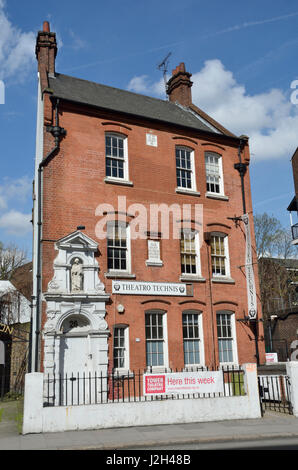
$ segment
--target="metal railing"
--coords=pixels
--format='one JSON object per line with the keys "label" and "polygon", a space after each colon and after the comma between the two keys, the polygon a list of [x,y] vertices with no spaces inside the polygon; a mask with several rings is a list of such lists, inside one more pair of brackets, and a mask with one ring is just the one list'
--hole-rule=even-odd
{"label": "metal railing", "polygon": [[[194,399],[203,398],[241,396],[247,395],[244,384],[244,371],[239,367],[231,366],[223,368],[223,393],[215,393],[201,394],[197,393],[148,396],[143,394],[143,375],[148,374],[148,370],[142,371],[129,371],[125,374],[120,374],[116,371],[109,374],[98,373],[78,373],[50,375],[46,375],[44,381],[44,406],[70,406],[94,404],[141,402],[159,400]],[[162,373],[189,372],[199,372],[208,368],[193,368],[185,370],[171,370],[167,369]]]}
{"label": "metal railing", "polygon": [[262,415],[265,411],[267,409],[274,411],[287,413],[291,414],[293,413],[291,401],[291,386],[289,378],[287,375],[269,375],[265,376],[259,376],[258,378],[261,407]]}
{"label": "metal railing", "polygon": [[292,309],[298,310],[298,298],[297,293],[292,293],[287,296],[287,297],[283,298],[281,297],[271,298],[267,300],[264,306],[264,311],[269,314],[279,313],[283,314],[282,313]]}

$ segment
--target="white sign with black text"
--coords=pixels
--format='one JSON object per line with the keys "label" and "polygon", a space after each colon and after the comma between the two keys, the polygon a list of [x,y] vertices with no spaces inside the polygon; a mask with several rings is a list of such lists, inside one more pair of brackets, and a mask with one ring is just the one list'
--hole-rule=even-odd
{"label": "white sign with black text", "polygon": [[187,291],[186,284],[176,283],[164,283],[129,281],[112,281],[112,293],[115,294],[140,295],[177,296],[187,296]]}
{"label": "white sign with black text", "polygon": [[157,136],[152,134],[147,133],[146,136],[146,145],[150,146],[157,147]]}
{"label": "white sign with black text", "polygon": [[244,223],[245,228],[246,242],[246,246],[245,269],[247,285],[248,305],[248,315],[250,319],[256,319],[257,315],[257,302],[255,281],[252,257],[251,235],[250,228],[249,217],[247,213],[241,217]]}

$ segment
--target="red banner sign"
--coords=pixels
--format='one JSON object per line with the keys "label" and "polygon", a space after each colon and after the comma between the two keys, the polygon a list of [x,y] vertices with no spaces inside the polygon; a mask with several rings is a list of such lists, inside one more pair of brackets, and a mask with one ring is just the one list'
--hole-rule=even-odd
{"label": "red banner sign", "polygon": [[223,371],[203,371],[201,372],[188,372],[174,373],[152,374],[144,374],[144,395],[182,394],[192,394],[196,393],[200,394],[209,393],[223,393],[224,389],[223,380]]}

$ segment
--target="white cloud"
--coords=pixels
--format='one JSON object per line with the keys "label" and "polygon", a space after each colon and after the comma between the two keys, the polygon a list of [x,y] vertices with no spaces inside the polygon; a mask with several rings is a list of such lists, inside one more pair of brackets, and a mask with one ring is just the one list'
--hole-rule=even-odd
{"label": "white cloud", "polygon": [[6,209],[11,201],[18,202],[23,202],[31,194],[32,190],[32,182],[27,175],[13,180],[10,178],[4,178],[2,184],[0,184],[0,209]]}
{"label": "white cloud", "polygon": [[[298,145],[297,131],[298,127],[298,106],[293,105],[286,93],[279,89],[271,89],[264,93],[256,94],[249,94],[244,85],[238,84],[232,72],[226,69],[219,59],[207,60],[200,71],[192,75],[193,86],[192,91],[193,102],[225,127],[237,135],[246,134],[250,139],[250,148],[254,160],[269,159],[290,158]],[[129,88],[133,91],[161,96],[163,92],[161,82],[153,83],[144,75],[139,77],[135,77],[130,81]]]}
{"label": "white cloud", "polygon": [[32,230],[32,226],[30,222],[32,215],[30,214],[24,214],[18,211],[14,210],[10,210],[10,211],[0,216],[0,228],[4,230],[8,234],[22,237],[27,234]]}
{"label": "white cloud", "polygon": [[204,66],[201,71],[193,75],[193,102],[213,117],[217,121],[237,135],[244,134],[250,136],[250,149],[256,159],[277,158],[285,157],[290,158],[297,145],[298,107],[293,105],[287,95],[281,89],[272,89],[260,94],[248,94],[244,86],[237,83],[232,73],[224,68],[220,60],[210,60],[205,62]]}
{"label": "white cloud", "polygon": [[[13,180],[10,178],[4,178],[2,184],[0,184],[0,229],[4,232],[9,235],[23,236],[30,232],[32,228],[30,222],[32,214],[26,214],[21,211],[23,206],[27,205],[29,195],[32,193],[32,181],[26,176]],[[20,206],[21,210],[20,211],[18,206]]]}
{"label": "white cloud", "polygon": [[34,32],[23,32],[17,27],[12,24],[8,18],[5,10],[6,4],[5,0],[0,0],[0,79],[6,80],[12,78],[22,81],[28,70],[33,64],[35,60],[34,54],[35,36]]}
{"label": "white cloud", "polygon": [[157,82],[152,82],[148,76],[146,75],[142,75],[140,76],[136,76],[131,79],[127,87],[128,90],[136,93],[161,96],[166,93],[165,92],[165,87],[163,78],[159,79],[161,80]]}
{"label": "white cloud", "polygon": [[289,19],[298,15],[298,12],[294,12],[292,13],[280,16],[259,20],[247,22],[232,26],[208,35],[205,37],[210,37],[219,35],[239,30],[246,28],[265,24],[283,20]]}

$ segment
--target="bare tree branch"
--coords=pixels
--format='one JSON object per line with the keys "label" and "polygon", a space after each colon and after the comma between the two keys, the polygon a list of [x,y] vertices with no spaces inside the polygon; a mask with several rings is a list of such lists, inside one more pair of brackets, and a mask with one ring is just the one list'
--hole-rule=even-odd
{"label": "bare tree branch", "polygon": [[20,249],[14,245],[10,245],[5,248],[0,242],[0,280],[10,280],[18,268],[27,262],[27,257],[25,251]]}

